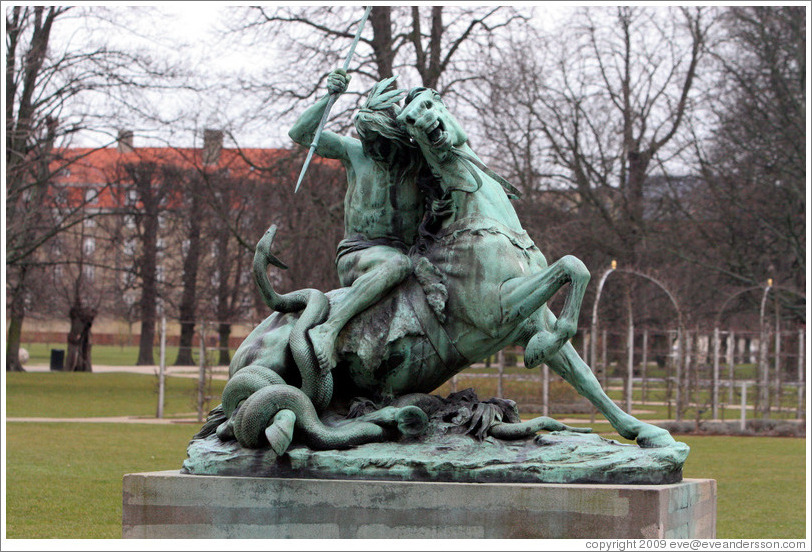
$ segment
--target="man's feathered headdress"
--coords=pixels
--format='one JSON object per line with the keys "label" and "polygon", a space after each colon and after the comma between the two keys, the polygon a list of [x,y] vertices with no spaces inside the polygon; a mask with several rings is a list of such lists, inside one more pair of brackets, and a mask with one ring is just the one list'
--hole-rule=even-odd
{"label": "man's feathered headdress", "polygon": [[356,116],[356,128],[363,141],[368,135],[368,131],[372,131],[386,138],[397,141],[404,145],[412,147],[410,138],[406,131],[396,120],[399,110],[397,103],[407,92],[407,90],[397,89],[386,90],[396,81],[397,76],[393,76],[380,81],[373,86],[365,102]]}
{"label": "man's feathered headdress", "polygon": [[373,85],[367,98],[361,109],[372,111],[381,111],[395,107],[397,102],[407,93],[407,90],[401,89],[386,90],[397,80],[397,75],[384,79]]}

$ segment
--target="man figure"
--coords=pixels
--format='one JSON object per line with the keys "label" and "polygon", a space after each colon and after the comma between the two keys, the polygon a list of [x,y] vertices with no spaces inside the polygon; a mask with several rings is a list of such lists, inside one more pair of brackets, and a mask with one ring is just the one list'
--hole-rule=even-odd
{"label": "man figure", "polygon": [[[427,168],[419,151],[396,120],[398,112],[396,103],[405,90],[387,90],[394,80],[393,76],[376,84],[354,120],[360,140],[323,130],[316,152],[321,156],[340,160],[347,171],[348,187],[344,204],[345,237],[338,245],[336,263],[341,285],[351,287],[340,303],[335,305],[326,322],[310,330],[309,334],[322,370],[327,371],[336,366],[335,342],[340,331],[351,318],[380,300],[412,272],[412,263],[407,254],[417,235],[424,211],[423,200],[416,183],[418,175]],[[309,147],[331,94],[340,94],[345,91],[350,78],[343,69],[336,69],[328,77],[328,94],[305,111],[288,133],[296,143]]]}

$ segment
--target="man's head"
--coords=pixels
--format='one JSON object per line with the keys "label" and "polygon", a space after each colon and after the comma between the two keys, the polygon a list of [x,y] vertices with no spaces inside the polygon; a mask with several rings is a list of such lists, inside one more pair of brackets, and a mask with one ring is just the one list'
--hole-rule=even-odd
{"label": "man's head", "polygon": [[397,121],[398,109],[397,102],[407,91],[398,89],[386,90],[394,81],[397,77],[391,77],[381,81],[373,86],[367,99],[355,118],[355,125],[364,148],[365,152],[373,158],[384,159],[388,158],[393,146],[411,147],[411,141],[409,136]]}

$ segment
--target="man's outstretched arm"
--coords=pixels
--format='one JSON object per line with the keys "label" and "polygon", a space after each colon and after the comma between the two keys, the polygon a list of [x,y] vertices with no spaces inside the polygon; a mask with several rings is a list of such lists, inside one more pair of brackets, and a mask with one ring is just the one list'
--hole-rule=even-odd
{"label": "man's outstretched arm", "polygon": [[[340,94],[346,91],[350,78],[343,69],[335,69],[328,77],[328,94],[320,99],[303,113],[289,131],[290,138],[295,142],[306,147],[310,147],[319,124],[326,108],[330,96],[334,94]],[[316,153],[324,157],[338,159],[347,159],[346,141],[350,139],[326,130],[321,134]]]}

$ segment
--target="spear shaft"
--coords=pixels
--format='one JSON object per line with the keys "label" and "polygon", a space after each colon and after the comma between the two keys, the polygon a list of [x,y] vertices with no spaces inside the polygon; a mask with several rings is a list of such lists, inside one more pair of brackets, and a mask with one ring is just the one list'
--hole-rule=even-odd
{"label": "spear shaft", "polygon": [[[314,153],[317,148],[321,135],[330,111],[338,96],[337,94],[330,94],[328,101],[310,147],[305,161],[299,176],[294,193],[298,192],[298,190]],[[359,42],[364,25],[370,13],[372,6],[367,6],[360,22],[358,28],[343,66],[345,72],[348,68],[351,60],[358,42]]]}

